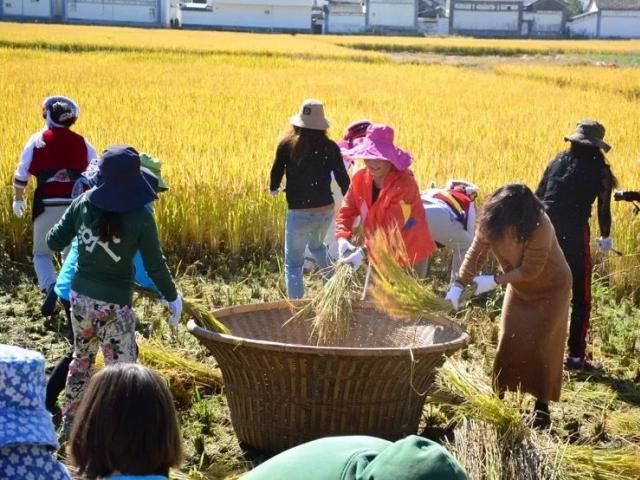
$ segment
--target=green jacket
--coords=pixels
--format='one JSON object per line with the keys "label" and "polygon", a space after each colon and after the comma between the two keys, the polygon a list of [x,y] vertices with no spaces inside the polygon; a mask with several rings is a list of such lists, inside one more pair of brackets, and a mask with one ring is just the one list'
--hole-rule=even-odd
{"label": "green jacket", "polygon": [[121,235],[108,242],[100,242],[98,235],[98,224],[102,211],[90,203],[83,195],[74,200],[60,220],[47,235],[47,244],[51,250],[60,251],[70,244],[73,238],[77,235],[79,244],[79,254],[77,268],[71,286],[72,290],[96,300],[123,305],[131,305],[134,283],[134,272],[133,261],[135,254],[139,249],[146,270],[166,300],[171,301],[176,300],[177,292],[160,246],[155,221],[152,213],[145,208],[121,214]]}
{"label": "green jacket", "polygon": [[356,436],[328,437],[306,443],[290,449],[270,459],[242,477],[242,480],[408,480],[467,480],[466,474],[454,457],[446,450],[438,444],[422,437],[412,435],[394,443],[374,437]]}

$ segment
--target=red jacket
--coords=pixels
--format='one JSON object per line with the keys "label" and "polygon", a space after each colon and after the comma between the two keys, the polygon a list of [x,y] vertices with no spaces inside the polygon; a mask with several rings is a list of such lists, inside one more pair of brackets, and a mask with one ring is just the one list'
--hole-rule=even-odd
{"label": "red jacket", "polygon": [[336,238],[351,238],[354,220],[359,216],[364,228],[365,242],[368,249],[373,252],[375,248],[371,237],[379,227],[387,230],[397,225],[403,238],[410,261],[412,265],[429,257],[436,249],[427,221],[421,201],[418,185],[409,170],[403,171],[392,170],[387,175],[376,202],[372,204],[373,175],[365,167],[354,174],[351,184],[336,218]]}

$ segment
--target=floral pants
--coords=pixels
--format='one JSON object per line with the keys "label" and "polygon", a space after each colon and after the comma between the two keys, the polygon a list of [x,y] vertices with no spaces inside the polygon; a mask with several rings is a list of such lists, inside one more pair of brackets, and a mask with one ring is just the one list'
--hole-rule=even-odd
{"label": "floral pants", "polygon": [[65,403],[63,411],[63,434],[69,433],[82,396],[90,379],[98,350],[101,349],[107,365],[120,362],[127,363],[132,363],[136,361],[137,351],[135,339],[135,327],[136,321],[133,309],[129,306],[124,306],[98,301],[71,290],[71,318],[74,336],[74,350],[73,359],[70,365],[65,390]]}

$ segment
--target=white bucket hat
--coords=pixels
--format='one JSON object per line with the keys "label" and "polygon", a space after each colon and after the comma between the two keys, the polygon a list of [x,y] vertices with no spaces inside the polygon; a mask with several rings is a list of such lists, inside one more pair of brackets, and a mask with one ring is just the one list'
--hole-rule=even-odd
{"label": "white bucket hat", "polygon": [[325,130],[329,128],[330,124],[329,120],[325,116],[323,105],[321,101],[314,99],[306,99],[301,105],[299,114],[295,115],[290,118],[290,123],[294,126],[316,130]]}

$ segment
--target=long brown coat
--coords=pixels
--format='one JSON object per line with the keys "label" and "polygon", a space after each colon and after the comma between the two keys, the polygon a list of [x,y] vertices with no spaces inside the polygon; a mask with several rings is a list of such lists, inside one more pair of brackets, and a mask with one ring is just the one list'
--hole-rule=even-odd
{"label": "long brown coat", "polygon": [[499,283],[508,284],[503,304],[501,319],[501,332],[493,371],[495,388],[500,391],[521,389],[543,402],[559,400],[562,380],[564,346],[566,342],[570,296],[572,281],[571,272],[557,241],[554,229],[547,215],[543,213],[540,223],[527,242],[518,242],[514,229],[508,229],[502,239],[490,243],[480,228],[459,272],[459,281],[466,285],[485,263],[489,250],[496,256],[504,273],[498,277]]}

